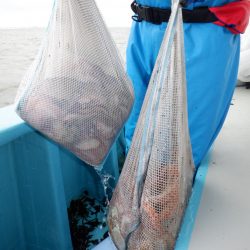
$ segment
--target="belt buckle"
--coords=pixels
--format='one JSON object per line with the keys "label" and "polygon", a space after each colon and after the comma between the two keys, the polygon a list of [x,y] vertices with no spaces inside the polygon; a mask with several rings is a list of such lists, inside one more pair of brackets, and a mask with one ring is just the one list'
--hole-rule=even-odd
{"label": "belt buckle", "polygon": [[140,5],[135,1],[137,0],[134,0],[131,5],[131,7],[132,9],[135,14],[135,15],[132,16],[132,20],[136,21],[137,22],[141,22],[143,20],[140,15],[141,8]]}

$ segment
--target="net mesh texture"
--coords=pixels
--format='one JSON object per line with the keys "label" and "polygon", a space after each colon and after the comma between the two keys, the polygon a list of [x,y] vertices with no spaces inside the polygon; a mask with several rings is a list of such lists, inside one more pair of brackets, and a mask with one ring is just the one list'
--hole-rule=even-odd
{"label": "net mesh texture", "polygon": [[108,220],[112,240],[118,249],[143,250],[173,250],[183,215],[191,192],[194,170],[189,134],[188,125],[186,91],[186,81],[184,53],[184,45],[182,15],[178,1],[174,1],[172,5],[172,13],[152,75],[139,118],[130,149],[117,185],[110,202]]}
{"label": "net mesh texture", "polygon": [[134,98],[132,85],[126,75],[121,57],[104,23],[96,4],[93,0],[57,0],[53,9],[51,18],[46,35],[38,55],[23,79],[20,85],[16,99],[16,111],[25,121],[45,135],[68,149],[84,161],[95,167],[102,165],[111,147],[128,117],[132,107]]}

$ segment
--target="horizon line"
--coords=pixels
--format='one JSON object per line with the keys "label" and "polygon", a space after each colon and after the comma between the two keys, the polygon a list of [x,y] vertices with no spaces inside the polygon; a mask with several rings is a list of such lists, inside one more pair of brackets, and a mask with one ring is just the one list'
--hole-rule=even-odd
{"label": "horizon line", "polygon": [[[46,26],[3,26],[1,27],[0,25],[0,29],[45,29],[48,27]],[[107,26],[107,28],[128,28],[129,30],[130,26]]]}

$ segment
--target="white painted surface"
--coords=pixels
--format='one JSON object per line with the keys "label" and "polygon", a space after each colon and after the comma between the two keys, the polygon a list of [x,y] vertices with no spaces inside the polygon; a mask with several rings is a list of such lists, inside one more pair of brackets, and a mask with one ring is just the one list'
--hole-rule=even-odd
{"label": "white painted surface", "polygon": [[95,247],[93,250],[117,250],[117,249],[113,243],[111,238],[109,237],[107,238]]}
{"label": "white painted surface", "polygon": [[191,240],[189,250],[250,250],[250,156],[250,89],[248,90],[243,87],[238,87],[235,92],[231,107],[225,124],[221,132],[214,145],[213,151],[204,189]]}

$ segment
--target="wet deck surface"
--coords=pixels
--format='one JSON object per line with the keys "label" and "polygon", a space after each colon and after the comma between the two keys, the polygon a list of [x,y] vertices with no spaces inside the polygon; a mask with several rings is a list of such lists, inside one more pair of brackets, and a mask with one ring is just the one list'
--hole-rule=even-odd
{"label": "wet deck surface", "polygon": [[214,145],[212,152],[204,189],[189,247],[189,250],[246,250],[250,249],[250,89],[245,89],[245,87],[237,87],[228,116],[223,128]]}

